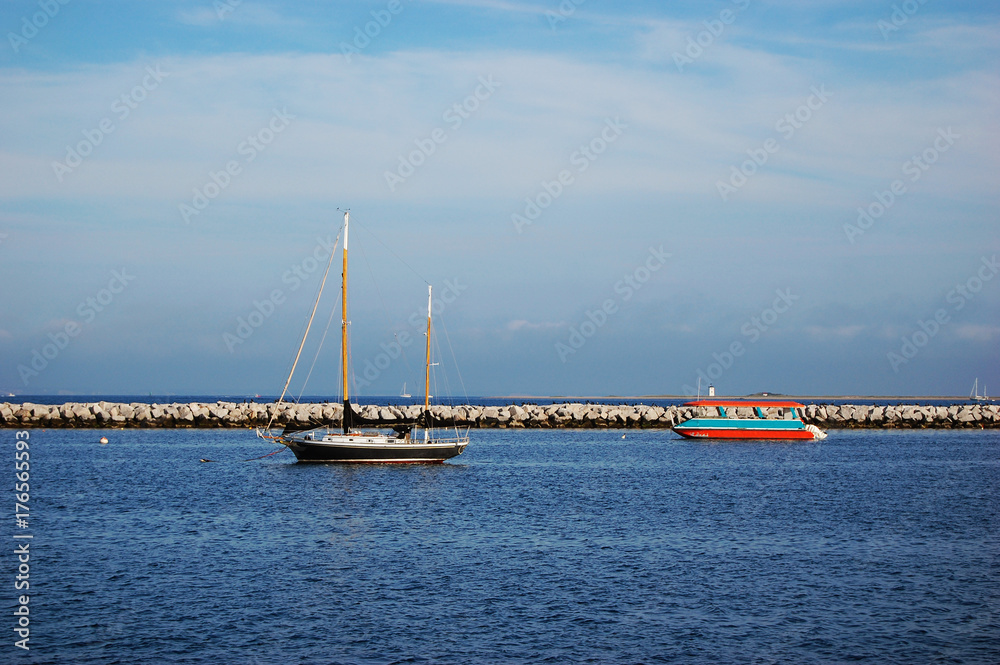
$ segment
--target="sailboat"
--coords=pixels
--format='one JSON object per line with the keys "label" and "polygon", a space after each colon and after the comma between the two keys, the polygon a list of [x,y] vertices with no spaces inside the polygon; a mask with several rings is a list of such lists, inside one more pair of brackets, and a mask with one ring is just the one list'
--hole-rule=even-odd
{"label": "sailboat", "polygon": [[[432,420],[429,407],[429,390],[430,384],[432,315],[432,287],[428,284],[427,335],[425,366],[425,394],[422,412],[416,421],[394,425],[391,432],[360,430],[365,420],[352,408],[348,393],[349,370],[348,357],[347,283],[348,267],[349,211],[344,211],[343,245],[341,347],[342,379],[344,389],[342,427],[335,429],[326,426],[303,430],[295,430],[287,427],[279,436],[270,436],[266,430],[258,431],[258,436],[275,440],[291,449],[299,462],[342,463],[440,463],[463,453],[469,442],[468,427],[462,433],[456,428],[450,430],[447,436],[440,436],[441,430],[431,430]],[[298,354],[279,401],[283,398],[298,360]],[[299,348],[300,355],[312,321],[312,315]],[[322,285],[312,311],[314,317],[322,292]],[[416,427],[421,427],[422,436],[413,436]]]}
{"label": "sailboat", "polygon": [[969,399],[976,401],[980,401],[987,402],[991,399],[987,396],[985,384],[984,385],[983,394],[981,395],[978,394],[978,378],[976,378],[970,395]]}
{"label": "sailboat", "polygon": [[411,394],[407,393],[406,388],[406,384],[404,381],[399,397],[404,398],[411,398]]}

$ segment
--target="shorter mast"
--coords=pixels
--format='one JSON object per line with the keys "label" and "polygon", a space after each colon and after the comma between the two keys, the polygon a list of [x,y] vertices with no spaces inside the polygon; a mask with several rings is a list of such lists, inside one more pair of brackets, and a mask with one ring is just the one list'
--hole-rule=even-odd
{"label": "shorter mast", "polygon": [[429,410],[429,383],[431,360],[431,326],[432,304],[432,286],[428,284],[428,297],[427,320],[425,363],[425,374],[424,427],[424,441],[428,440],[429,436],[430,417]]}

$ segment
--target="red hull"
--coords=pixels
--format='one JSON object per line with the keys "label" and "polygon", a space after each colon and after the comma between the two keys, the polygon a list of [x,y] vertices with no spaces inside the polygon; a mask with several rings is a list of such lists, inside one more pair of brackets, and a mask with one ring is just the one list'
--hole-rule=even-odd
{"label": "red hull", "polygon": [[706,428],[692,428],[688,429],[674,428],[675,432],[687,438],[737,439],[792,440],[811,440],[815,438],[813,433],[808,430],[782,430],[770,429],[766,430]]}

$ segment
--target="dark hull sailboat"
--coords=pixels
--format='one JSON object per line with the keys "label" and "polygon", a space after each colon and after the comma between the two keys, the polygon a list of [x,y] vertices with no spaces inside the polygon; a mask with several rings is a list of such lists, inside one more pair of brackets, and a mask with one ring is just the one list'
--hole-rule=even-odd
{"label": "dark hull sailboat", "polygon": [[[287,429],[276,437],[269,437],[290,448],[299,462],[340,463],[441,463],[462,453],[469,442],[467,432],[463,435],[456,429],[449,430],[450,436],[440,437],[430,427],[429,402],[431,312],[431,287],[428,286],[427,346],[425,369],[425,397],[424,410],[419,420],[398,426],[392,434],[379,431],[364,431],[358,428],[366,423],[354,410],[347,395],[348,373],[347,270],[348,262],[349,214],[345,212],[344,225],[341,356],[343,373],[344,405],[341,428],[336,430],[326,427],[298,430]],[[420,438],[413,437],[414,427],[422,424]],[[311,317],[299,349],[300,354],[312,321]],[[286,391],[298,360],[297,356],[285,387]],[[313,317],[322,293],[322,285],[313,312]]]}
{"label": "dark hull sailboat", "polygon": [[346,401],[344,407],[345,422],[339,430],[326,427],[283,433],[281,440],[290,448],[300,462],[348,463],[441,463],[462,453],[469,442],[468,436],[459,436],[455,430],[452,437],[444,438],[430,435],[433,430],[423,428],[418,431],[427,432],[426,438],[412,438],[414,427],[425,419],[397,426],[392,434],[376,431],[365,431],[358,428],[365,422]]}
{"label": "dark hull sailboat", "polygon": [[371,435],[360,433],[351,435],[337,434],[317,434],[314,439],[292,437],[286,443],[300,462],[343,463],[441,463],[462,453],[468,443],[468,439],[437,440],[433,443],[409,443],[397,441],[379,434]]}

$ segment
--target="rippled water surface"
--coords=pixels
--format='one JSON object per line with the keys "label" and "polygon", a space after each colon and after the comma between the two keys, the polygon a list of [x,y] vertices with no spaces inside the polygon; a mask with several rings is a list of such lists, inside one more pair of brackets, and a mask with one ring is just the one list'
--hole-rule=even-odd
{"label": "rippled water surface", "polygon": [[[290,452],[254,462],[199,463],[199,457],[233,461],[272,450],[245,431],[206,430],[32,431],[31,652],[3,651],[24,663],[565,663],[995,663],[1000,661],[1000,467],[1000,432],[832,432],[827,441],[812,443],[712,443],[687,441],[659,431],[503,431],[474,431],[467,453],[445,465],[370,467],[295,464]],[[4,449],[13,457],[13,430],[4,430]]]}

